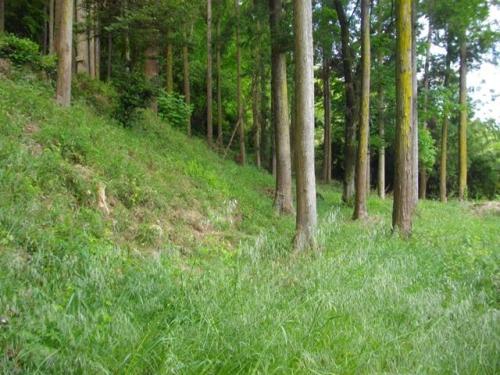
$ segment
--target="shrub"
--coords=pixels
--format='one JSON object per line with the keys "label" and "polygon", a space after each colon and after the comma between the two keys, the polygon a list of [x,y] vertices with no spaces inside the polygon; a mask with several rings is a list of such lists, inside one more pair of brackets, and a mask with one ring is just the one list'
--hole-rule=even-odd
{"label": "shrub", "polygon": [[110,84],[99,80],[93,79],[88,75],[83,74],[77,75],[73,82],[73,96],[84,100],[89,105],[95,108],[98,114],[111,116],[115,114],[118,108],[119,97],[114,87]]}
{"label": "shrub", "polygon": [[191,106],[187,105],[185,101],[183,96],[178,94],[172,93],[166,93],[165,91],[161,91],[158,100],[158,107],[159,113],[161,118],[165,120],[171,125],[176,128],[184,129],[189,118],[192,110]]}
{"label": "shrub", "polygon": [[56,65],[57,59],[55,55],[42,56],[39,50],[39,46],[34,42],[25,38],[21,38],[8,34],[0,34],[0,58],[6,58],[12,61],[16,65],[20,66],[25,65],[29,65],[35,69],[44,71],[50,74],[54,74],[56,70]]}

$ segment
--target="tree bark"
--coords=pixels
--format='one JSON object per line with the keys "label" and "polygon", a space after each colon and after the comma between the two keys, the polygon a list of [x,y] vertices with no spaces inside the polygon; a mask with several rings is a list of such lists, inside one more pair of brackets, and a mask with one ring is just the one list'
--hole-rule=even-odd
{"label": "tree bark", "polygon": [[89,74],[89,41],[87,33],[88,14],[84,0],[77,0],[76,3],[77,8],[76,13],[76,21],[79,27],[79,32],[77,38],[77,55],[76,59],[77,67],[77,73],[82,74]]}
{"label": "tree bark", "polygon": [[58,38],[59,42],[58,55],[57,82],[56,91],[56,101],[62,106],[69,107],[71,103],[71,91],[72,69],[72,38],[73,16],[73,0],[60,0],[60,7],[61,21]]}
{"label": "tree bark", "polygon": [[[148,80],[153,81],[157,79],[159,73],[158,54],[158,46],[156,41],[153,41],[150,46],[146,49],[145,54],[145,67],[144,65],[145,72],[145,76]],[[153,112],[158,113],[158,103],[156,98],[153,98],[151,102],[151,108]]]}
{"label": "tree bark", "polygon": [[49,0],[49,22],[48,26],[49,34],[49,53],[53,55],[56,51],[55,50],[55,31],[54,33],[55,27],[55,0]]}
{"label": "tree bark", "polygon": [[[429,96],[430,74],[430,68],[431,50],[433,31],[433,21],[429,16],[429,22],[427,38],[426,55],[424,69],[423,85],[424,95],[423,111],[424,115],[424,123],[425,129],[428,129],[430,120],[428,117],[428,100]],[[422,165],[420,166],[419,193],[419,199],[426,199],[427,193],[427,183],[428,179],[426,167]]]}
{"label": "tree bark", "polygon": [[335,0],[334,4],[337,14],[341,31],[341,43],[345,88],[345,98],[346,102],[345,119],[345,134],[344,157],[344,169],[343,192],[342,198],[344,202],[351,203],[354,196],[356,155],[356,125],[354,120],[355,112],[355,97],[352,60],[350,45],[350,38],[349,23],[341,0]]}
{"label": "tree bark", "polygon": [[412,85],[413,89],[412,108],[412,184],[412,198],[413,208],[415,209],[418,203],[418,191],[419,183],[418,179],[419,163],[419,154],[418,143],[419,131],[418,127],[419,123],[418,116],[418,90],[417,67],[417,21],[417,0],[412,0],[412,46]]}
{"label": "tree bark", "polygon": [[240,165],[245,165],[246,161],[245,142],[244,114],[243,112],[242,93],[241,70],[241,56],[240,33],[240,7],[239,0],[236,0],[236,17],[237,21],[236,30],[236,49],[237,71],[237,107],[238,115],[239,137],[240,152],[239,157],[239,161]]}
{"label": "tree bark", "polygon": [[362,68],[359,118],[359,138],[356,171],[356,182],[355,205],[353,219],[363,219],[368,216],[367,205],[367,179],[368,157],[369,120],[371,65],[370,34],[370,0],[361,0],[361,70]]}
{"label": "tree bark", "polygon": [[207,0],[207,138],[208,144],[211,148],[213,144],[213,128],[212,87],[212,4],[211,0]]}
{"label": "tree bark", "polygon": [[172,44],[169,40],[167,43],[166,52],[166,90],[168,94],[172,94],[174,89],[173,86],[174,86],[173,79],[173,48]]}
{"label": "tree bark", "polygon": [[5,0],[0,0],[0,32],[5,32]]}
{"label": "tree bark", "polygon": [[252,82],[252,111],[254,134],[254,142],[255,162],[257,167],[261,169],[261,107],[260,88],[259,65],[258,61],[253,75]]}
{"label": "tree bark", "polygon": [[280,43],[280,26],[282,15],[282,0],[269,0],[271,39],[271,86],[272,127],[274,135],[273,150],[272,154],[273,158],[272,163],[273,170],[276,177],[276,185],[274,205],[278,214],[290,214],[293,212],[291,158],[290,129],[288,101],[286,54],[281,50]]}
{"label": "tree bark", "polygon": [[411,16],[412,0],[396,0],[396,24],[397,36],[396,45],[397,49],[396,56],[396,89],[397,109],[395,151],[395,172],[393,218],[393,229],[399,231],[404,238],[411,234],[413,205],[412,200],[412,110],[413,93],[412,74],[412,20]]}
{"label": "tree bark", "polygon": [[312,13],[312,7],[311,0],[293,0],[294,16],[295,44],[295,55],[296,109],[296,174],[297,208],[295,246],[296,250],[303,250],[307,248],[314,247],[315,243],[314,237],[317,219],[314,148],[314,91]]}
{"label": "tree bark", "polygon": [[108,49],[107,53],[108,57],[107,66],[107,81],[110,82],[112,77],[112,69],[113,49],[113,37],[112,33],[108,31]]}
{"label": "tree bark", "polygon": [[[440,198],[441,202],[447,202],[447,154],[448,134],[449,122],[448,105],[445,101],[443,112],[443,119],[441,141],[440,168]],[[445,73],[444,86],[446,90],[449,86],[452,46],[451,47],[452,39],[448,32],[447,39],[447,47],[446,62]]]}
{"label": "tree bark", "polygon": [[332,146],[331,123],[331,103],[330,80],[330,74],[329,59],[323,50],[323,95],[324,117],[324,147],[323,170],[323,181],[328,184],[332,182]]}
{"label": "tree bark", "polygon": [[[184,92],[185,102],[188,107],[192,106],[191,105],[191,101],[190,78],[190,74],[189,53],[189,49],[186,44],[183,48],[183,64]],[[186,120],[187,132],[188,136],[192,136],[191,121],[191,113]]]}
{"label": "tree bark", "polygon": [[462,201],[466,198],[467,180],[467,123],[468,119],[467,96],[467,42],[464,35],[460,43],[460,83],[459,102],[460,108],[459,131],[459,200]]}
{"label": "tree bark", "polygon": [[220,15],[217,24],[217,43],[216,58],[217,80],[217,126],[218,130],[217,139],[217,144],[220,149],[223,149],[223,118],[222,95],[222,82],[221,43],[221,26]]}
{"label": "tree bark", "polygon": [[[381,142],[379,146],[378,161],[378,194],[381,199],[385,199],[385,190],[386,186],[385,179],[385,130],[384,107],[384,85],[381,81],[379,84],[377,98],[377,112],[378,134]],[[381,52],[379,52],[379,63],[381,60]]]}

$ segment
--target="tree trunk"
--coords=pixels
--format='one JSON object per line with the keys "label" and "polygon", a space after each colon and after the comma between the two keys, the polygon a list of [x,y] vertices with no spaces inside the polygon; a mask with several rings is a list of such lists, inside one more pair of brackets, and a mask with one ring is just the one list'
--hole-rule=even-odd
{"label": "tree trunk", "polygon": [[[441,202],[447,202],[447,154],[448,134],[449,122],[448,105],[445,101],[444,108],[441,141],[440,168],[440,198]],[[452,39],[448,32],[447,39],[447,48],[445,73],[444,86],[446,90],[449,86],[452,46],[451,47]]]}
{"label": "tree trunk", "polygon": [[261,168],[261,108],[260,88],[259,65],[258,61],[253,75],[252,82],[252,111],[254,134],[254,142],[255,162],[257,167]]}
{"label": "tree trunk", "polygon": [[[377,112],[378,133],[380,140],[378,159],[378,194],[381,199],[385,199],[385,191],[386,187],[385,180],[385,130],[384,107],[384,85],[381,81],[379,84],[377,98]],[[379,62],[382,62],[381,52],[379,52]]]}
{"label": "tree trunk", "polygon": [[76,3],[77,8],[76,13],[76,21],[79,27],[79,32],[77,38],[77,58],[76,56],[77,70],[76,68],[78,74],[89,74],[89,50],[87,30],[86,26],[88,21],[88,14],[84,0],[77,0]]}
{"label": "tree trunk", "polygon": [[323,50],[323,95],[324,117],[324,147],[323,170],[323,180],[326,184],[331,183],[332,177],[332,147],[331,124],[331,103],[330,80],[330,74],[329,59]]}
{"label": "tree trunk", "polygon": [[94,35],[94,44],[95,48],[94,55],[95,62],[94,63],[95,69],[94,74],[94,78],[98,80],[100,79],[100,61],[101,53],[100,32],[100,24],[98,16],[98,12],[96,8],[95,14]]}
{"label": "tree trunk", "polygon": [[[187,45],[183,46],[183,58],[184,92],[185,102],[188,107],[192,106],[191,105],[191,99],[190,80],[190,76],[189,53],[189,49]],[[191,121],[191,114],[189,114],[186,123],[188,136],[192,136]]]}
{"label": "tree trunk", "polygon": [[[126,67],[126,71],[130,71],[131,67],[131,61],[130,40],[130,33],[128,25],[125,27],[124,34],[124,55]],[[123,16],[127,13],[128,9],[128,0],[123,0],[122,16]]]}
{"label": "tree trunk", "polygon": [[69,107],[71,103],[71,91],[72,69],[72,38],[73,16],[73,0],[61,0],[59,4],[60,6],[61,21],[58,38],[59,42],[58,55],[57,82],[56,91],[56,99],[60,106]]}
{"label": "tree trunk", "polygon": [[412,199],[412,108],[413,97],[412,70],[412,10],[411,0],[396,0],[396,27],[397,33],[396,48],[396,90],[397,108],[395,150],[395,172],[393,218],[393,228],[405,237],[411,235],[413,206]]}
{"label": "tree trunk", "polygon": [[166,90],[168,94],[172,94],[174,89],[173,88],[174,85],[173,80],[173,47],[171,41],[167,42],[166,55]]}
{"label": "tree trunk", "polygon": [[276,210],[279,214],[290,214],[293,212],[291,158],[290,129],[288,101],[286,55],[281,49],[280,44],[280,26],[282,15],[282,0],[269,0],[271,40],[271,76],[272,128],[274,131],[273,154],[272,152],[273,160],[272,164],[274,173],[276,177],[276,186],[274,203]]}
{"label": "tree trunk", "polygon": [[356,125],[354,120],[355,112],[355,99],[352,60],[350,45],[350,38],[349,23],[342,4],[342,0],[335,0],[335,6],[341,30],[342,55],[345,87],[346,108],[345,113],[345,134],[344,157],[344,170],[343,193],[342,200],[347,203],[351,203],[354,196],[356,153]]}
{"label": "tree trunk", "polygon": [[217,126],[218,130],[217,139],[217,144],[222,151],[223,147],[223,128],[222,130],[223,122],[223,118],[222,95],[222,79],[221,46],[221,26],[220,15],[217,24],[217,45],[216,58],[217,80]]}
{"label": "tree trunk", "polygon": [[212,4],[211,0],[207,0],[207,141],[209,146],[212,147],[213,143],[213,125],[212,90]]}
{"label": "tree trunk", "polygon": [[56,51],[55,50],[55,31],[54,33],[55,27],[55,0],[49,0],[49,22],[48,26],[49,36],[49,53],[53,55]]}
{"label": "tree trunk", "polygon": [[460,85],[459,102],[460,108],[459,131],[459,200],[462,201],[466,198],[467,180],[467,123],[468,119],[467,96],[467,47],[465,35],[460,43]]}
{"label": "tree trunk", "polygon": [[[427,130],[429,126],[428,109],[429,86],[430,82],[430,68],[431,50],[433,31],[433,20],[429,19],[428,33],[427,37],[426,56],[425,61],[423,82],[424,98],[423,109],[424,117],[424,125]],[[419,195],[419,199],[426,199],[427,191],[427,183],[428,179],[426,167],[422,165],[420,166]]]}
{"label": "tree trunk", "polygon": [[412,198],[413,208],[415,209],[418,203],[418,191],[419,183],[418,179],[419,163],[419,158],[418,141],[419,131],[418,126],[419,122],[418,117],[418,90],[417,67],[417,39],[416,39],[418,30],[417,27],[417,0],[412,0],[412,85],[413,89],[412,108]]}
{"label": "tree trunk", "polygon": [[312,7],[311,0],[294,0],[295,59],[296,105],[296,172],[297,210],[296,225],[295,248],[301,250],[315,246],[314,236],[317,219],[316,202],[315,168],[314,151],[314,74],[312,20]]}
{"label": "tree trunk", "polygon": [[0,0],[0,32],[5,32],[5,0]]}
{"label": "tree trunk", "polygon": [[356,170],[356,182],[355,205],[353,219],[363,219],[368,216],[367,207],[367,178],[368,158],[369,122],[370,90],[370,82],[371,76],[370,72],[371,66],[370,35],[370,0],[361,0],[361,70],[362,68],[359,118],[359,139]]}
{"label": "tree trunk", "polygon": [[240,150],[239,159],[239,163],[244,166],[246,162],[245,141],[244,116],[243,110],[242,95],[241,68],[241,56],[240,33],[240,7],[239,0],[236,0],[236,16],[237,20],[236,39],[236,43],[237,77],[237,107],[238,115],[239,137]]}
{"label": "tree trunk", "polygon": [[113,40],[112,33],[108,31],[108,48],[107,55],[108,53],[107,70],[107,81],[110,82],[112,77],[112,67],[113,47]]}
{"label": "tree trunk", "polygon": [[[153,41],[150,46],[146,49],[145,54],[145,67],[144,65],[145,72],[145,76],[148,80],[153,81],[157,79],[159,71],[158,62],[158,46],[156,41]],[[151,102],[151,108],[153,112],[158,113],[158,103],[156,98],[153,98]]]}

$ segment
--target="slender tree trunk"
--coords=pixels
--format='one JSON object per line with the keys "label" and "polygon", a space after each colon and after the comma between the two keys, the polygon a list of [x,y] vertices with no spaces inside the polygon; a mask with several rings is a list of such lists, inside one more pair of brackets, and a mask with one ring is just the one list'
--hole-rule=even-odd
{"label": "slender tree trunk", "polygon": [[378,133],[380,140],[378,159],[378,194],[381,199],[385,199],[385,190],[386,186],[385,179],[385,130],[384,107],[384,85],[381,81],[378,88],[377,103],[377,112]]}
{"label": "slender tree trunk", "polygon": [[223,149],[223,128],[222,130],[223,122],[223,118],[222,95],[222,82],[221,43],[221,22],[220,15],[217,24],[217,45],[216,58],[217,80],[217,126],[218,130],[217,139],[217,144],[220,149]]}
{"label": "slender tree trunk", "polygon": [[418,141],[419,131],[418,126],[419,122],[418,117],[418,90],[417,67],[417,38],[416,40],[417,32],[417,0],[412,0],[412,75],[412,85],[413,89],[412,108],[412,183],[412,201],[414,209],[415,209],[418,203],[418,191],[419,183],[418,179],[419,163],[419,158]]}
{"label": "slender tree trunk", "polygon": [[[126,70],[130,72],[131,66],[131,61],[130,40],[130,33],[128,25],[125,27],[124,34],[124,54],[126,66]],[[122,7],[123,12],[122,16],[126,15],[128,11],[128,0],[123,0],[123,9]]]}
{"label": "slender tree trunk", "polygon": [[396,0],[396,24],[397,36],[396,45],[397,49],[396,56],[396,87],[397,109],[395,149],[395,172],[393,218],[393,227],[404,237],[411,235],[413,206],[412,199],[412,107],[413,95],[412,72],[412,25],[411,18],[412,0]]}
{"label": "slender tree trunk", "polygon": [[174,89],[173,86],[174,86],[173,79],[173,47],[171,41],[167,42],[166,53],[166,89],[167,93],[172,94]]}
{"label": "slender tree trunk", "polygon": [[94,27],[95,19],[95,9],[91,3],[89,14],[90,20],[88,33],[89,31],[89,73],[92,78],[96,78],[96,68],[95,61],[96,63],[95,53],[96,49],[95,42],[95,25]]}
{"label": "slender tree trunk", "polygon": [[448,115],[445,111],[443,119],[441,141],[440,174],[440,198],[441,202],[447,202],[447,150],[448,136],[448,132],[449,122]]}
{"label": "slender tree trunk", "polygon": [[[184,92],[185,102],[188,107],[192,106],[191,105],[191,100],[190,77],[190,72],[189,53],[189,49],[186,44],[183,48],[183,58]],[[186,121],[188,137],[192,135],[191,122],[191,115],[190,113]]]}
{"label": "slender tree trunk", "polygon": [[370,147],[368,147],[367,152],[367,157],[366,176],[366,187],[367,197],[369,197],[371,190],[371,151]]}
{"label": "slender tree trunk", "polygon": [[252,91],[252,113],[253,117],[254,137],[254,142],[255,162],[257,167],[261,168],[261,108],[260,86],[259,67],[258,63],[253,74]]}
{"label": "slender tree trunk", "polygon": [[212,0],[207,0],[207,140],[210,147],[212,147],[213,143],[213,125],[212,88]]}
{"label": "slender tree trunk", "polygon": [[4,32],[5,30],[5,0],[0,0],[0,32]]}
{"label": "slender tree trunk", "polygon": [[353,199],[355,191],[356,143],[356,124],[354,119],[355,115],[355,97],[352,60],[350,45],[350,38],[349,23],[341,0],[335,0],[334,2],[341,30],[341,35],[342,53],[345,87],[346,108],[345,115],[345,134],[344,157],[343,201],[347,203],[351,203]]}
{"label": "slender tree trunk", "polygon": [[467,42],[464,36],[462,41],[460,43],[460,85],[459,102],[460,108],[459,131],[459,200],[462,201],[466,198],[467,180],[467,123],[468,119],[467,96]]}
{"label": "slender tree trunk", "polygon": [[58,64],[57,73],[56,100],[62,106],[69,107],[71,103],[71,91],[72,69],[72,38],[73,16],[73,0],[61,0],[60,3],[61,22],[59,32]]}
{"label": "slender tree trunk", "polygon": [[332,177],[332,147],[331,124],[331,103],[330,80],[330,74],[329,59],[323,50],[323,95],[324,117],[324,148],[323,171],[323,179],[326,184],[331,183]]}
{"label": "slender tree trunk", "polygon": [[[424,70],[423,86],[424,94],[423,112],[425,117],[424,121],[424,125],[427,130],[429,126],[428,109],[429,86],[430,82],[430,68],[431,50],[433,31],[433,20],[429,19],[428,33],[427,38],[426,54]],[[428,179],[426,167],[422,165],[420,166],[419,195],[420,199],[426,199],[427,191],[427,183]]]}
{"label": "slender tree trunk", "polygon": [[[444,108],[441,141],[440,168],[440,198],[441,202],[447,202],[447,154],[448,134],[449,122],[448,105],[445,101]],[[447,46],[446,63],[444,85],[445,89],[449,88],[449,83],[451,60],[452,39],[448,33],[447,38]]]}
{"label": "slender tree trunk", "polygon": [[314,91],[312,13],[312,7],[311,0],[294,0],[295,59],[296,105],[296,132],[297,136],[296,149],[296,170],[297,210],[296,225],[295,248],[300,251],[314,246],[314,236],[317,219],[316,202],[315,168],[314,151]]}
{"label": "slender tree trunk", "polygon": [[238,115],[239,137],[240,150],[239,161],[240,165],[245,165],[246,161],[245,142],[244,114],[243,112],[242,93],[241,70],[241,56],[240,33],[240,7],[239,0],[236,0],[236,16],[237,20],[236,39],[236,43],[237,77],[237,105]]}
{"label": "slender tree trunk", "polygon": [[56,51],[55,50],[55,31],[54,33],[55,25],[55,0],[49,0],[49,25],[48,23],[49,29],[49,53],[53,55]]}
{"label": "slender tree trunk", "polygon": [[370,0],[361,0],[361,70],[362,68],[359,120],[359,139],[356,170],[356,183],[355,206],[353,217],[355,219],[363,219],[368,216],[367,205],[367,182],[368,154],[369,126],[370,87],[370,81],[371,77],[370,73],[371,65],[370,36]]}
{"label": "slender tree trunk", "polygon": [[112,77],[112,67],[113,47],[113,36],[111,32],[108,32],[108,50],[107,54],[108,59],[107,64],[107,81],[110,82]]}
{"label": "slender tree trunk", "polygon": [[76,3],[77,8],[76,13],[76,21],[79,27],[79,32],[77,36],[77,55],[76,59],[77,67],[77,73],[82,74],[89,74],[89,60],[88,39],[86,27],[88,19],[88,15],[85,4],[84,0],[77,0]]}
{"label": "slender tree trunk", "polygon": [[273,150],[272,154],[273,158],[272,166],[276,180],[275,200],[274,203],[276,209],[279,214],[290,214],[293,212],[291,158],[290,129],[288,101],[286,55],[281,49],[279,37],[280,35],[280,26],[282,15],[282,0],[269,0],[270,15],[271,43],[271,77],[272,127],[274,135]]}
{"label": "slender tree trunk", "polygon": [[[145,54],[145,67],[144,65],[145,72],[145,76],[148,80],[153,81],[157,79],[159,71],[158,56],[159,55],[157,41],[153,41],[150,46],[146,49]],[[151,102],[151,108],[153,112],[158,113],[158,103],[155,97]]]}
{"label": "slender tree trunk", "polygon": [[96,7],[95,16],[94,33],[94,37],[95,43],[94,41],[95,49],[94,56],[95,60],[94,64],[95,68],[95,72],[94,75],[95,79],[99,80],[100,78],[100,71],[101,63],[100,65],[101,50],[100,29],[100,25],[98,9]]}

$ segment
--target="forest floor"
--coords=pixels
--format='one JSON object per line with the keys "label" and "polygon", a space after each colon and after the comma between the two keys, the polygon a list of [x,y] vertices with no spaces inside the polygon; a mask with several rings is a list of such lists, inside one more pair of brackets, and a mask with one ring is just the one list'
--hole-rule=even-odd
{"label": "forest floor", "polygon": [[201,140],[190,139],[145,112],[128,130],[90,108],[82,98],[69,110],[57,108],[51,97],[52,87],[25,73],[18,77],[0,79],[0,348],[0,373],[168,374],[237,373],[318,374],[347,373],[430,373],[494,374],[500,372],[499,277],[500,217],[497,211],[451,201],[445,205],[430,200],[418,206],[412,239],[404,241],[390,233],[391,200],[369,199],[370,218],[363,222],[352,222],[351,209],[341,204],[340,191],[334,187],[320,186],[318,251],[297,255],[290,251],[294,227],[293,217],[278,218],[272,210],[273,177],[251,166],[242,168],[210,151]]}

